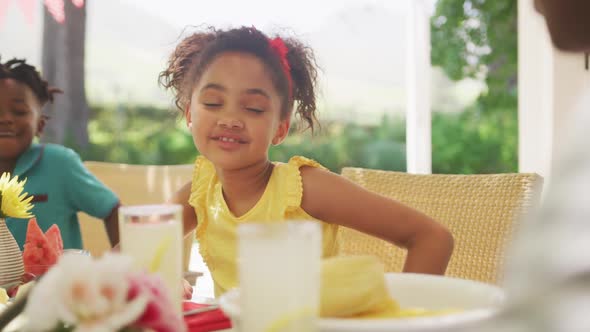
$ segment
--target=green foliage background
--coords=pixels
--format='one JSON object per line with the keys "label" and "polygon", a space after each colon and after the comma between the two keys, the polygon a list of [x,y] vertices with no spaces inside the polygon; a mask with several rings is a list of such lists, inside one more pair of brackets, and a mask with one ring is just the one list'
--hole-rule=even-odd
{"label": "green foliage background", "polygon": [[438,0],[431,22],[432,54],[432,65],[441,67],[451,79],[475,78],[484,81],[487,88],[472,105],[458,115],[449,115],[435,114],[433,121],[433,171],[445,173],[479,173],[516,172],[518,167],[517,76],[517,0]]}

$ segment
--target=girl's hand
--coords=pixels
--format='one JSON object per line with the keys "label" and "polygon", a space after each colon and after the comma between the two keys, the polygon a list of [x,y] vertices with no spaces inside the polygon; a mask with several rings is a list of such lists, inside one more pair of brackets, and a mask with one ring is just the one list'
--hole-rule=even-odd
{"label": "girl's hand", "polygon": [[183,233],[185,236],[197,227],[197,218],[194,207],[189,204],[189,199],[191,192],[191,187],[192,183],[190,181],[177,191],[169,202],[169,203],[174,204],[178,204],[183,206],[183,211],[182,215],[183,221]]}
{"label": "girl's hand", "polygon": [[190,300],[192,297],[193,292],[193,288],[190,284],[186,279],[184,279],[182,280],[182,284],[181,286],[183,290],[183,298],[186,300]]}

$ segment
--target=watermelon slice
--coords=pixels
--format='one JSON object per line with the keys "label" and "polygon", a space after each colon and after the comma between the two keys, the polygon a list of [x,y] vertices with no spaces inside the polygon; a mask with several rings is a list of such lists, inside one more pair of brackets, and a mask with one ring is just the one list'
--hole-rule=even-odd
{"label": "watermelon slice", "polygon": [[31,273],[37,276],[44,274],[49,268],[57,262],[58,257],[58,253],[56,249],[57,244],[55,235],[50,236],[55,240],[52,244],[39,227],[35,218],[29,220],[23,254],[24,267],[26,273]]}
{"label": "watermelon slice", "polygon": [[63,243],[60,230],[57,224],[53,224],[45,233],[45,235],[49,242],[53,246],[55,250],[59,257],[63,252]]}

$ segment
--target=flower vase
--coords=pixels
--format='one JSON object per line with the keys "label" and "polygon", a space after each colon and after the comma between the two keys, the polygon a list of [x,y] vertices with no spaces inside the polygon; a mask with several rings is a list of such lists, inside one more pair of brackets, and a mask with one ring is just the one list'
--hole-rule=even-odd
{"label": "flower vase", "polygon": [[0,286],[9,286],[20,281],[24,273],[24,266],[21,252],[15,239],[7,226],[4,218],[0,218]]}

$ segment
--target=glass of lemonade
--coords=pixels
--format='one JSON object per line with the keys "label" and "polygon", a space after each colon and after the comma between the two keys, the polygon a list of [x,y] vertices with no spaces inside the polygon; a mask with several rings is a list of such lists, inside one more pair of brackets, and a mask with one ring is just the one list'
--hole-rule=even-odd
{"label": "glass of lemonade", "polygon": [[250,223],[238,225],[238,265],[240,296],[240,308],[239,331],[279,331],[284,332],[307,331],[317,331],[317,320],[319,309],[320,265],[322,251],[321,240],[321,227],[316,221],[290,221],[278,223]]}
{"label": "glass of lemonade", "polygon": [[159,273],[168,289],[171,299],[180,313],[182,309],[182,290],[181,286],[182,274],[182,265],[183,227],[181,213],[182,209],[180,205],[146,205],[124,206],[119,209],[119,228],[121,252],[134,258],[138,266],[152,272]]}

